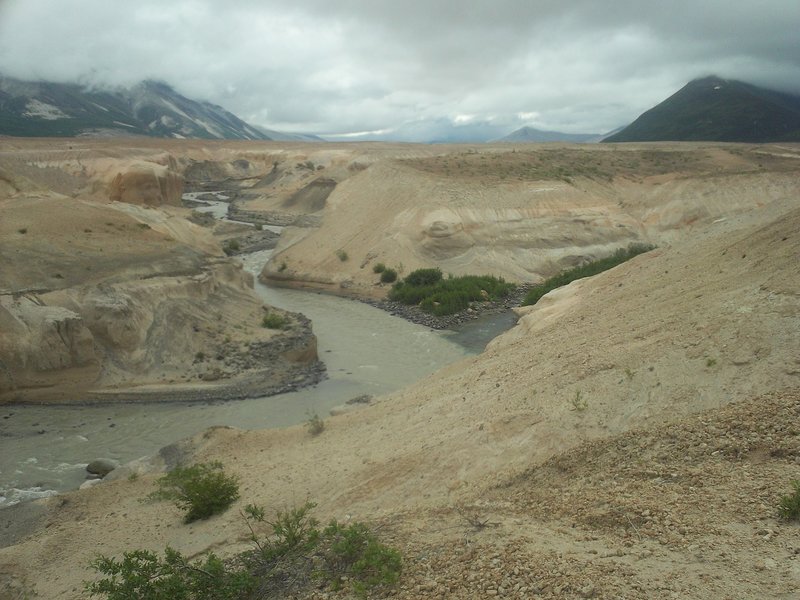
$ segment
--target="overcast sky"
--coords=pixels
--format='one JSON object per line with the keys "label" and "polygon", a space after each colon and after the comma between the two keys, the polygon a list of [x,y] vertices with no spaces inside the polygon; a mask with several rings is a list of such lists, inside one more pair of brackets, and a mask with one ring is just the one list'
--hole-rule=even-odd
{"label": "overcast sky", "polygon": [[278,130],[335,134],[435,127],[437,123],[511,131],[523,125],[568,132],[605,132],[625,124],[696,77],[716,74],[800,93],[800,0],[482,0],[0,0],[0,73],[19,78],[112,85],[132,84],[147,78],[163,80],[188,97],[217,103],[249,122]]}

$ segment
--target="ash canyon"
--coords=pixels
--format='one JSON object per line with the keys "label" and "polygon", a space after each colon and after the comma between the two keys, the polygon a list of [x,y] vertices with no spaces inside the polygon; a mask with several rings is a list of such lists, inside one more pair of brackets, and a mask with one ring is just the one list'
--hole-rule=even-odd
{"label": "ash canyon", "polygon": [[[716,143],[397,145],[198,140],[4,138],[0,144],[0,403],[69,403],[244,398],[301,387],[325,377],[311,323],[300,313],[264,306],[236,253],[276,245],[258,281],[374,302],[389,291],[373,270],[379,262],[404,274],[428,266],[456,275],[487,273],[526,285],[640,241],[658,248],[595,277],[576,281],[519,310],[519,323],[476,356],[465,358],[359,409],[327,419],[324,434],[311,438],[301,425],[279,430],[210,429],[178,444],[185,459],[219,460],[242,480],[240,503],[284,507],[312,497],[322,519],[354,517],[378,524],[405,556],[405,572],[393,598],[546,597],[792,597],[800,593],[800,530],[777,519],[774,506],[800,468],[800,268],[800,147],[795,143],[749,145]],[[141,503],[159,471],[139,463],[114,481],[13,507],[17,531],[0,551],[0,595],[35,590],[43,598],[79,598],[95,553],[117,556],[137,546],[159,551],[168,544],[191,556],[211,549],[224,556],[243,547],[237,510],[185,527],[175,508]],[[184,192],[224,192],[231,218],[259,224],[255,227],[206,218],[182,203]],[[279,315],[286,329],[261,327],[265,315]]]}

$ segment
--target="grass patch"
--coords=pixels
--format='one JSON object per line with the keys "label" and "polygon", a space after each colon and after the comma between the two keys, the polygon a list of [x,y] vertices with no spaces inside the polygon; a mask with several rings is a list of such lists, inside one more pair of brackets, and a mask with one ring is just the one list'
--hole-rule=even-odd
{"label": "grass patch", "polygon": [[631,244],[627,248],[616,250],[611,256],[595,261],[590,262],[565,271],[544,281],[543,283],[532,288],[525,297],[522,305],[533,305],[543,296],[549,292],[579,279],[595,275],[618,265],[640,254],[652,250],[655,246],[647,244]]}
{"label": "grass patch", "polygon": [[404,280],[394,284],[389,294],[389,299],[409,305],[418,305],[424,311],[437,316],[443,316],[453,314],[469,308],[470,302],[494,300],[505,297],[515,288],[515,284],[507,283],[502,279],[491,276],[465,276],[444,278],[440,269],[420,269],[412,272]]}

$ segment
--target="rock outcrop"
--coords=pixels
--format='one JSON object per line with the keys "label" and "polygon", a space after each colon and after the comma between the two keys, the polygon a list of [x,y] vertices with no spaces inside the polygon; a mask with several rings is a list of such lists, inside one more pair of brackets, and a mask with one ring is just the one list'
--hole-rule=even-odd
{"label": "rock outcrop", "polygon": [[118,172],[109,185],[109,197],[112,201],[116,201],[148,206],[160,206],[165,204],[180,205],[181,196],[183,191],[183,178],[177,169],[177,163],[172,156],[168,156],[164,164],[149,162],[137,162],[125,167],[124,171]]}
{"label": "rock outcrop", "polygon": [[290,325],[284,332],[261,327],[265,309],[253,290],[253,277],[226,256],[211,231],[187,221],[187,210],[178,207],[183,183],[180,164],[171,153],[143,148],[129,154],[117,147],[99,152],[63,148],[62,154],[40,141],[16,141],[7,153],[0,152],[0,174],[7,173],[0,197],[0,402],[83,402],[95,399],[180,400],[244,397],[285,391],[318,381],[324,374],[309,321],[300,315],[286,315]]}

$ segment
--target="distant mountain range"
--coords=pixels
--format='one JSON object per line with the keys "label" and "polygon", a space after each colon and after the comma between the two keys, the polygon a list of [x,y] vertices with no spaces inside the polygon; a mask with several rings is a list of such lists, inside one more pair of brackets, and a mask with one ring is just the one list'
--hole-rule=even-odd
{"label": "distant mountain range", "polygon": [[[644,113],[629,125],[609,134],[575,134],[541,130],[526,126],[509,133],[501,124],[480,120],[459,122],[447,118],[427,119],[405,123],[393,129],[357,134],[324,136],[329,140],[365,141],[369,140],[431,143],[480,143],[488,141],[518,143],[562,142],[707,141],[748,142],[800,141],[800,96],[766,89],[738,81],[712,76],[692,81],[672,96]],[[26,81],[0,76],[0,135],[28,137],[57,137],[142,135],[155,137],[292,141],[326,141],[321,137],[275,131],[251,125],[218,105],[187,99],[165,83],[147,80],[128,88],[102,89],[73,84]]]}
{"label": "distant mountain range", "polygon": [[800,141],[800,96],[761,88],[747,83],[712,76],[692,81],[672,96],[644,113],[628,126],[617,133],[605,138],[603,142],[665,141],[703,141],[748,142],[755,143],[785,141]]}
{"label": "distant mountain range", "polygon": [[76,84],[24,81],[0,76],[0,135],[28,137],[58,137],[139,135],[173,138],[264,140],[305,139],[321,140],[315,137],[267,131],[251,125],[219,106],[186,98],[163,82],[145,81],[132,87],[110,90],[92,89]]}
{"label": "distant mountain range", "polygon": [[591,133],[581,134],[574,134],[552,131],[540,130],[529,126],[525,126],[505,136],[493,141],[497,142],[530,143],[562,142],[577,143],[599,142],[608,134],[595,134]]}

